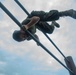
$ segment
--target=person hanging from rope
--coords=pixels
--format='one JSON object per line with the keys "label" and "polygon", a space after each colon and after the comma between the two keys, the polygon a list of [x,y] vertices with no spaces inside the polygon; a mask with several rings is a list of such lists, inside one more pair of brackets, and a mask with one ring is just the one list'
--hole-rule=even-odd
{"label": "person hanging from rope", "polygon": [[[22,28],[20,28],[20,30],[16,30],[13,32],[13,39],[19,42],[24,41],[24,40],[28,40],[28,41],[32,39],[24,30],[24,29],[27,30],[30,32],[34,35],[34,37],[39,41],[40,41],[38,36],[35,34],[36,33],[36,28],[42,31],[44,31],[45,33],[51,34],[54,31],[54,26],[58,27],[59,28],[59,24],[56,23],[56,22],[52,21],[52,24],[50,25],[47,22],[41,22],[39,17],[36,16],[33,16],[32,18],[26,18],[26,20],[24,20],[21,25],[22,25]],[[40,24],[41,28],[39,27]],[[43,30],[40,29],[43,28]],[[37,43],[37,45],[40,45]],[[48,29],[50,29],[48,30]],[[39,21],[40,21],[40,22]],[[38,22],[39,22],[39,23]]]}
{"label": "person hanging from rope", "polygon": [[[39,30],[49,34],[52,34],[56,26],[58,28],[61,26],[56,22],[54,21],[59,20],[60,17],[68,16],[73,18],[76,19],[76,11],[72,9],[69,10],[59,12],[58,10],[52,10],[48,12],[40,11],[32,11],[30,15],[30,16],[27,17],[22,23],[22,27],[26,29],[27,30],[28,30],[39,40],[38,36],[34,33],[36,33],[36,28],[39,29]],[[28,40],[28,41],[32,39],[28,34],[21,29],[19,30],[14,31],[13,35],[13,39],[19,42],[26,40]],[[50,25],[46,22],[52,22],[51,25]]]}

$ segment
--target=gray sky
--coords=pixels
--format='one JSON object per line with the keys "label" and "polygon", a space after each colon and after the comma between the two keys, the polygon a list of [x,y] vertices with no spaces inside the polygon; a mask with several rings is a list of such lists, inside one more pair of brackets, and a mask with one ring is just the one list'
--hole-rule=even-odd
{"label": "gray sky", "polygon": [[[1,31],[0,36],[0,75],[33,75],[57,75],[61,74],[64,75],[69,75],[68,71],[56,61],[50,56],[40,47],[39,48],[33,40],[29,41],[26,41],[19,43],[15,41],[12,39],[12,35],[13,31],[19,29],[19,27],[3,12],[4,11],[0,9],[0,33]],[[61,50],[65,55],[66,56],[72,56],[74,60],[75,63],[76,61],[76,54],[75,56],[76,50],[75,51],[76,45],[76,40],[75,42],[76,34],[76,28],[75,23],[76,25],[76,20],[70,17],[63,17],[56,21],[60,24],[60,29],[58,29],[56,28],[53,34],[49,35],[49,36]],[[64,0],[66,1],[60,0],[41,0],[26,0],[28,1],[23,0],[19,0],[28,11],[29,12],[31,12],[33,10],[42,10],[47,11],[55,9],[60,11],[69,10],[67,9],[72,9],[76,10],[76,1],[74,0]],[[14,1],[15,0],[0,0],[9,10],[21,23],[27,16]],[[65,64],[64,59],[54,47],[46,38],[41,32],[37,30],[37,35],[38,33],[41,42],[57,57]],[[65,71],[65,74],[64,73]]]}

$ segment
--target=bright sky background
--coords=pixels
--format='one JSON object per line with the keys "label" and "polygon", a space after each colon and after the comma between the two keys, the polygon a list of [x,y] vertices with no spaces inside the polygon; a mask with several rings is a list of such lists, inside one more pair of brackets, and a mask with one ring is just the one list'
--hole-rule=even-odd
{"label": "bright sky background", "polygon": [[[28,42],[29,41],[26,41],[19,43],[15,41],[12,39],[12,35],[13,31],[19,29],[19,27],[6,15],[2,9],[0,9],[0,75],[69,75],[69,72],[60,64],[48,54],[40,47],[36,45],[36,43],[32,40]],[[76,20],[70,17],[63,17],[56,21],[60,24],[60,28],[58,29],[56,28],[53,34],[49,35],[49,36],[61,50],[64,54],[66,56],[72,56],[72,57],[75,63],[76,61],[76,43]],[[61,11],[72,9],[76,10],[76,0],[43,0],[19,0],[28,11],[29,12],[31,12],[33,10],[43,10],[48,12],[49,11],[55,9]],[[19,21],[20,22],[22,22],[27,16],[15,2],[14,0],[0,0],[9,10]],[[65,64],[64,59],[61,55],[54,47],[46,38],[41,32],[37,30],[37,35],[38,33],[41,42],[57,57]]]}

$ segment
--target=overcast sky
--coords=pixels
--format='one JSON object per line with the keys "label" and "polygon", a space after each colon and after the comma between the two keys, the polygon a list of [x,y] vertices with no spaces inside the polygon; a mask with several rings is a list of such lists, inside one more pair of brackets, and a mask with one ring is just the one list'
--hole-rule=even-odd
{"label": "overcast sky", "polygon": [[[14,40],[13,41],[12,34],[14,30],[18,30],[19,28],[5,13],[1,8],[0,11],[0,75],[69,75],[69,72],[51,56],[47,53],[40,47],[36,45],[36,44],[33,40],[29,41],[25,41],[20,43]],[[56,21],[60,24],[60,28],[58,30],[57,28],[55,29],[53,34],[49,35],[49,36],[58,47],[63,53],[66,57],[71,55],[75,63],[76,63],[76,44],[76,19],[74,19],[70,17],[63,17]],[[51,10],[65,11],[66,10],[72,9],[76,10],[76,0],[43,0],[19,0],[27,10],[29,13],[33,10],[42,10],[47,12]],[[15,2],[14,0],[0,0],[9,10],[19,21],[20,22],[22,22],[27,16]],[[46,46],[55,56],[65,64],[64,59],[61,55],[54,47],[46,38],[41,32],[37,30],[37,33],[36,33],[39,37],[42,44]]]}

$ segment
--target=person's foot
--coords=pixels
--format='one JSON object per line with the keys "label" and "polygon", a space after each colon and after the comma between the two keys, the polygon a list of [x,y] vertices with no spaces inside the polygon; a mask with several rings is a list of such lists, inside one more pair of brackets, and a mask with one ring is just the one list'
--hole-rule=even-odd
{"label": "person's foot", "polygon": [[76,19],[76,11],[72,9],[71,9],[67,11],[69,15],[70,16],[75,19]]}
{"label": "person's foot", "polygon": [[60,28],[60,26],[57,22],[53,21],[52,20],[52,25],[53,23],[55,27],[56,26],[58,28]]}

